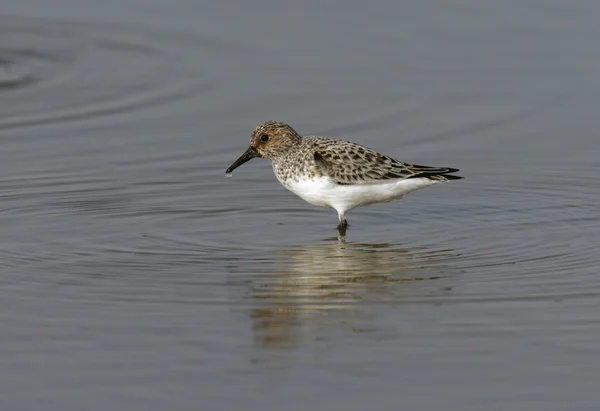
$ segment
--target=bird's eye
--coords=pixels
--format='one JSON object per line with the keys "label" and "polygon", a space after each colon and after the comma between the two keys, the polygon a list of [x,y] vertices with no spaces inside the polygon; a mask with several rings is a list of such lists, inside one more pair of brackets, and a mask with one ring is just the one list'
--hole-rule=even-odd
{"label": "bird's eye", "polygon": [[269,140],[269,136],[265,134],[266,135],[262,135],[260,139],[261,139],[262,142],[267,142]]}

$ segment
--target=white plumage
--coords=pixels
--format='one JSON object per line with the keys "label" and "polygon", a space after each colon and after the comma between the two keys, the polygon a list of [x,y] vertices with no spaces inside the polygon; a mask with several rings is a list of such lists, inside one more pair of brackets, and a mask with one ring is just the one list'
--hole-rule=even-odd
{"label": "white plumage", "polygon": [[334,208],[337,212],[341,222],[346,212],[355,208],[377,203],[383,203],[396,200],[413,191],[435,184],[439,182],[426,178],[416,178],[400,180],[387,180],[387,182],[350,185],[340,185],[328,177],[304,178],[296,180],[291,178],[283,182],[275,172],[282,185],[309,203],[317,206]]}

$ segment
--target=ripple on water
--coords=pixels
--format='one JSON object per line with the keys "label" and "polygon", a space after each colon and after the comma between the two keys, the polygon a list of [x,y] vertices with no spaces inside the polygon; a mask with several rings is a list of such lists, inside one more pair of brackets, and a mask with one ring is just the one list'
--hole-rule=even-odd
{"label": "ripple on water", "polygon": [[587,298],[591,294],[600,294],[600,282],[592,277],[593,267],[600,265],[600,255],[595,251],[597,235],[600,225],[595,205],[599,186],[589,169],[568,163],[568,170],[560,170],[565,165],[553,164],[552,168],[538,167],[520,175],[518,181],[503,181],[515,177],[512,171],[499,170],[493,180],[476,178],[470,183],[478,195],[461,199],[464,211],[454,216],[461,222],[458,229],[447,232],[444,240],[451,244],[462,244],[460,257],[448,262],[462,267],[469,282],[469,287],[456,294],[457,301],[489,301],[493,299],[539,299],[560,300],[566,298]]}
{"label": "ripple on water", "polygon": [[[119,278],[119,272],[149,273],[161,267],[161,259],[175,266],[177,257],[185,260],[185,253],[165,255],[161,248],[137,223],[152,215],[159,221],[195,212],[186,206],[184,210],[169,206],[177,196],[185,197],[191,181],[185,177],[198,171],[190,166],[198,156],[186,147],[174,147],[168,152],[142,152],[128,141],[130,152],[122,148],[127,139],[119,136],[110,144],[103,131],[99,139],[64,130],[79,120],[86,128],[99,119],[112,126],[120,116],[156,115],[156,111],[145,111],[148,107],[164,109],[173,103],[185,101],[213,87],[215,83],[199,64],[192,64],[187,58],[193,48],[209,40],[182,32],[167,32],[129,25],[65,22],[16,17],[0,17],[0,100],[11,104],[0,104],[0,130],[5,149],[0,157],[0,221],[7,241],[0,242],[0,254],[5,272],[0,280],[8,288],[34,293],[61,284],[78,284],[86,278]],[[41,133],[29,128],[44,125]],[[124,130],[113,127],[119,135]]]}
{"label": "ripple on water", "polygon": [[4,130],[82,120],[88,121],[100,116],[119,115],[188,98],[210,87],[206,78],[194,68],[172,63],[185,61],[186,49],[191,41],[182,34],[168,35],[147,30],[116,25],[82,24],[7,17],[0,19],[0,36],[3,40],[0,46],[0,93],[9,93],[4,98],[11,98],[11,105],[2,107],[0,115],[0,128]]}

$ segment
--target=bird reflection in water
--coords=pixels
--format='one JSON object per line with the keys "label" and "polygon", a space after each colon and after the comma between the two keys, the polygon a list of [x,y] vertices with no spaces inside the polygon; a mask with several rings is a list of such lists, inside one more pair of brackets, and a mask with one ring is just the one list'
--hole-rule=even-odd
{"label": "bird reflection in water", "polygon": [[404,299],[445,292],[449,291],[448,268],[444,261],[457,255],[452,250],[432,251],[414,248],[404,248],[390,244],[347,244],[318,245],[282,251],[276,259],[274,271],[253,278],[252,296],[254,307],[251,313],[255,345],[264,348],[286,348],[305,341],[327,340],[337,332],[376,332],[374,315],[368,307],[375,304],[400,302]]}

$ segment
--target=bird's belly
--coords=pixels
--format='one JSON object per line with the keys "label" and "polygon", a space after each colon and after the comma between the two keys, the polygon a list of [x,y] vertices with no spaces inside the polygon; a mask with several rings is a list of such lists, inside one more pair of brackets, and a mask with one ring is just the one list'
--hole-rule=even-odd
{"label": "bird's belly", "polygon": [[371,184],[340,185],[326,177],[317,178],[281,181],[284,186],[306,201],[314,205],[334,208],[334,209],[347,211],[354,208],[376,203],[384,203],[399,199],[412,191],[438,183],[426,178],[418,178]]}
{"label": "bird's belly", "polygon": [[303,179],[297,179],[280,180],[283,186],[309,203],[317,206],[328,207],[332,207],[331,200],[332,189],[335,184],[324,178],[307,178]]}

